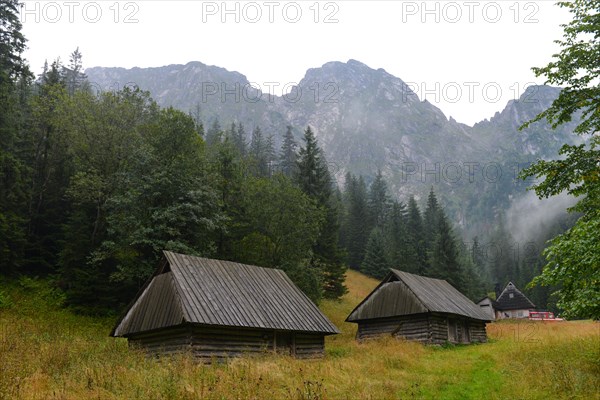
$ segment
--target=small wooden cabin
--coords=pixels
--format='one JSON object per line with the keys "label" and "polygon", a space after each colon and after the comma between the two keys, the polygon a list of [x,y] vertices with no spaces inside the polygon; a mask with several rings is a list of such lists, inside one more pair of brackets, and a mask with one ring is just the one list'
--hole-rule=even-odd
{"label": "small wooden cabin", "polygon": [[495,313],[496,320],[510,318],[528,318],[530,310],[535,310],[535,305],[511,282],[509,282],[493,303],[493,306]]}
{"label": "small wooden cabin", "polygon": [[486,296],[477,302],[476,304],[487,314],[491,321],[495,321],[495,317],[494,302],[490,297]]}
{"label": "small wooden cabin", "polygon": [[140,291],[119,320],[111,333],[112,337],[126,337],[130,345],[143,348],[152,354],[169,354],[189,351],[202,361],[268,351],[275,351],[303,358],[322,356],[324,352],[324,336],[340,332],[306,295],[297,288],[283,271],[279,270],[179,254],[166,251],[157,270]]}
{"label": "small wooden cabin", "polygon": [[447,282],[443,280],[425,277],[392,269],[378,286],[351,312],[345,321],[358,323],[357,340],[388,334],[428,344],[461,343],[475,343],[486,342],[486,323],[490,321],[489,316],[470,300]]}

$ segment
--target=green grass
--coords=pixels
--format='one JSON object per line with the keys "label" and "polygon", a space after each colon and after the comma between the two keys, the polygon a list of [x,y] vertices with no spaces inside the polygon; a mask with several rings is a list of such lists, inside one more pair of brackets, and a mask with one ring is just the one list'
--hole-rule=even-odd
{"label": "green grass", "polygon": [[501,322],[488,325],[489,343],[480,345],[433,347],[387,337],[358,344],[354,339],[357,326],[343,322],[345,317],[378,283],[350,270],[347,277],[348,294],[340,301],[325,301],[320,307],[341,330],[342,334],[326,338],[326,358],[317,360],[297,360],[282,355],[266,354],[259,357],[235,359],[226,364],[208,366],[196,364],[187,356],[158,359],[146,357],[142,352],[129,349],[125,340],[107,337],[115,318],[96,318],[77,316],[61,308],[63,297],[46,282],[24,279],[18,282],[0,283],[0,399],[311,399],[600,399],[600,324],[588,320],[561,323]]}

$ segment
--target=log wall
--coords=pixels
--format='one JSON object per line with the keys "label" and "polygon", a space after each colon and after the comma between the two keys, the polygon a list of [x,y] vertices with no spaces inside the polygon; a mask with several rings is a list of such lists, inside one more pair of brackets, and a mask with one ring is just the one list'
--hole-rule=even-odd
{"label": "log wall", "polygon": [[168,355],[177,353],[190,352],[201,362],[208,362],[246,355],[264,353],[272,351],[301,358],[310,358],[324,356],[324,335],[296,332],[205,326],[196,326],[188,325],[158,330],[129,337],[129,342],[132,347],[139,347],[154,355]]}
{"label": "log wall", "polygon": [[470,332],[470,337],[471,343],[483,343],[487,342],[486,323],[483,321],[473,320],[469,320],[470,326],[469,325]]}
{"label": "log wall", "polygon": [[430,340],[428,314],[416,314],[414,315],[393,317],[360,321],[358,322],[357,339],[362,340],[386,334],[390,334],[393,336],[402,337],[408,340],[413,340],[428,343]]}
{"label": "log wall", "polygon": [[324,356],[324,336],[320,335],[310,334],[303,334],[297,333],[294,338],[295,342],[294,355],[298,358],[313,358],[320,357]]}
{"label": "log wall", "polygon": [[128,338],[128,342],[131,347],[145,349],[149,354],[156,355],[160,354],[167,355],[190,351],[191,349],[191,331],[187,328],[182,326],[180,327],[168,328],[134,335]]}
{"label": "log wall", "polygon": [[445,315],[431,314],[429,320],[431,332],[431,344],[442,344],[446,343],[449,339],[448,319]]}
{"label": "log wall", "polygon": [[487,341],[485,322],[446,314],[427,313],[375,319],[358,321],[357,339],[361,340],[389,334],[393,336],[399,337],[428,344],[461,343],[482,343]]}

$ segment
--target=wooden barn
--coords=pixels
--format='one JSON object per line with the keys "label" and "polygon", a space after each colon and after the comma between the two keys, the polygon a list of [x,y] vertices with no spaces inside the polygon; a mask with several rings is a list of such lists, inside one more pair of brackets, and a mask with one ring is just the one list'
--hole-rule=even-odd
{"label": "wooden barn", "polygon": [[170,354],[180,352],[190,352],[203,361],[269,351],[275,351],[301,358],[317,357],[324,355],[324,336],[340,332],[308,297],[297,288],[283,271],[226,261],[222,261],[166,252],[157,270],[140,291],[119,320],[111,333],[115,337],[126,337],[130,345],[145,348],[150,354]]}
{"label": "wooden barn", "polygon": [[509,282],[501,293],[497,297],[497,299],[492,303],[495,313],[496,320],[510,318],[528,318],[530,311],[535,309],[535,305],[511,282]]}
{"label": "wooden barn", "polygon": [[392,269],[378,286],[351,312],[345,321],[358,323],[357,339],[363,339],[385,334],[429,344],[458,343],[477,343],[486,342],[486,323],[490,321],[489,316],[478,306],[444,280],[434,279]]}

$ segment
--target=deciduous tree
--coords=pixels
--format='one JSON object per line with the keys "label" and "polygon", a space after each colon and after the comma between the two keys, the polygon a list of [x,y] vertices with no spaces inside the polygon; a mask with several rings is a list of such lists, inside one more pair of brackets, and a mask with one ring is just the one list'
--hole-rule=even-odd
{"label": "deciduous tree", "polygon": [[564,308],[568,316],[600,318],[600,231],[599,227],[600,213],[600,109],[600,71],[598,60],[600,52],[600,0],[559,1],[558,6],[569,9],[573,19],[563,26],[563,39],[556,41],[562,48],[546,66],[532,69],[537,76],[544,76],[549,84],[563,86],[558,97],[549,108],[527,123],[523,127],[545,118],[554,128],[577,117],[581,119],[574,132],[588,138],[588,142],[580,145],[564,145],[560,151],[561,158],[557,160],[540,160],[522,172],[521,176],[525,178],[533,176],[543,180],[532,187],[540,198],[556,195],[565,191],[579,198],[572,210],[583,213],[572,229],[552,240],[545,253],[548,261],[541,275],[533,280],[532,284],[551,285],[563,285],[557,293],[560,307]]}

